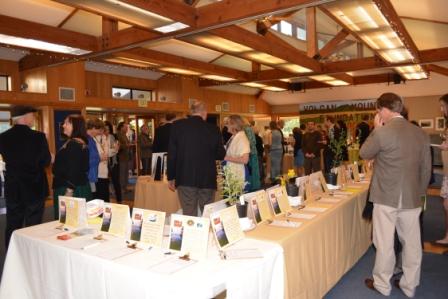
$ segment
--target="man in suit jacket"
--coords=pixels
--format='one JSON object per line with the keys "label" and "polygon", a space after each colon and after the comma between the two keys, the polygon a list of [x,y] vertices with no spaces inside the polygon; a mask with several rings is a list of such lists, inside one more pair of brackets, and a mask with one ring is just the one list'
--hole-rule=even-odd
{"label": "man in suit jacket", "polygon": [[40,224],[42,220],[45,199],[48,194],[48,184],[45,169],[51,162],[51,156],[45,134],[35,131],[30,128],[34,123],[34,112],[36,112],[35,108],[24,106],[14,106],[11,112],[11,116],[14,122],[14,126],[0,135],[0,152],[6,164],[5,189],[6,205],[7,209],[5,237],[5,244],[7,248],[13,231],[22,227]]}
{"label": "man in suit jacket", "polygon": [[165,122],[158,127],[155,131],[154,141],[153,146],[153,153],[159,153],[168,152],[168,149],[170,137],[170,133],[172,124],[176,117],[176,114],[170,113],[165,115]]}
{"label": "man in suit jacket", "polygon": [[394,244],[394,232],[397,231],[403,247],[402,256],[403,276],[394,283],[409,297],[413,297],[417,286],[419,285],[422,255],[419,216],[421,212],[422,198],[426,193],[426,189],[431,175],[431,162],[429,138],[421,129],[405,120],[400,114],[403,108],[401,97],[392,93],[384,93],[377,101],[378,114],[375,116],[374,129],[360,150],[360,154],[363,159],[374,159],[374,171],[370,189],[370,201],[374,203],[373,218],[373,242],[376,248],[376,258],[373,273],[373,279],[366,279],[365,283],[370,289],[375,289],[387,297],[391,291],[390,279],[393,273],[395,263]]}
{"label": "man in suit jacket", "polygon": [[167,160],[168,166],[167,166],[169,186],[173,192],[177,187],[178,194],[184,215],[197,216],[197,212],[198,204],[202,212],[205,204],[213,202],[217,184],[216,160],[222,160],[225,155],[225,150],[222,143],[222,138],[218,127],[206,122],[207,114],[204,102],[196,101],[191,108],[191,117],[176,121],[172,126]]}

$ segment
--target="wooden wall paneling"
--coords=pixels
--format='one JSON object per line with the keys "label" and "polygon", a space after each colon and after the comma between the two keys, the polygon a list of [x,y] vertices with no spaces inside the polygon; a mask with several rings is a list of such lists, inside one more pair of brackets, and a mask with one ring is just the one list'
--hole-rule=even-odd
{"label": "wooden wall paneling", "polygon": [[0,60],[0,75],[6,75],[11,77],[11,90],[14,91],[19,91],[20,87],[20,80],[19,67],[18,62],[6,60]]}
{"label": "wooden wall paneling", "polygon": [[157,100],[162,101],[160,100],[166,99],[163,101],[172,102],[179,102],[182,98],[182,86],[181,77],[177,76],[166,75],[157,81]]}
{"label": "wooden wall paneling", "polygon": [[76,62],[47,68],[47,81],[48,97],[58,102],[59,96],[59,87],[75,88],[75,103],[85,103],[84,99],[85,97],[85,77],[84,62]]}
{"label": "wooden wall paneling", "polygon": [[[47,82],[47,72],[45,68],[37,68],[39,69],[28,70],[20,72],[20,84],[24,83],[28,85],[26,92],[37,93],[41,93],[46,94],[48,89]],[[19,88],[18,92],[20,90],[20,86]]]}

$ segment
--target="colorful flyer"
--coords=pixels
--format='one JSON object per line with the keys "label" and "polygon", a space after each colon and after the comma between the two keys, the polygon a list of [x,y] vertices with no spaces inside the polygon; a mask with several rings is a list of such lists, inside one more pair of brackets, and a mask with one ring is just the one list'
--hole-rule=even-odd
{"label": "colorful flyer", "polygon": [[256,224],[259,224],[267,221],[271,219],[272,217],[269,206],[266,193],[263,189],[255,192],[244,194],[244,199],[249,205],[250,216]]}
{"label": "colorful flyer", "polygon": [[64,196],[59,196],[59,222],[69,227],[76,228],[87,227],[87,219],[86,200],[83,198],[79,198]]}
{"label": "colorful flyer", "polygon": [[232,206],[225,209],[212,213],[210,217],[212,228],[215,238],[220,249],[225,248],[244,238],[244,234],[241,227],[237,211],[236,206]]}
{"label": "colorful flyer", "polygon": [[125,237],[130,221],[129,216],[130,213],[128,205],[105,203],[104,208],[103,217],[101,227],[101,231],[110,233],[119,236]]}
{"label": "colorful flyer", "polygon": [[130,238],[131,240],[140,242],[146,247],[154,246],[157,247],[162,247],[163,236],[163,232],[165,221],[166,213],[164,212],[142,209],[137,208],[133,208],[132,217],[131,233]]}
{"label": "colorful flyer", "polygon": [[287,212],[291,210],[291,207],[289,203],[288,197],[285,186],[283,186],[277,185],[266,190],[268,197],[270,205],[274,214],[275,215],[279,215]]}
{"label": "colorful flyer", "polygon": [[172,214],[171,217],[169,243],[169,249],[180,252],[181,254],[186,255],[193,259],[202,259],[207,257],[207,251],[209,232],[210,220],[206,218]]}

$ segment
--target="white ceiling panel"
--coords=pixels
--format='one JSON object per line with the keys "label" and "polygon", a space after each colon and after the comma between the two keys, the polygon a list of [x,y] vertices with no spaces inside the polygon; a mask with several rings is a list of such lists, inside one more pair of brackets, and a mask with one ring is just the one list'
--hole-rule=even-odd
{"label": "white ceiling panel", "polygon": [[0,60],[7,60],[14,61],[18,61],[29,53],[28,51],[19,49],[3,47],[0,47]]}
{"label": "white ceiling panel", "polygon": [[252,71],[252,62],[248,60],[242,59],[234,56],[228,55],[224,55],[218,59],[213,62],[213,64],[214,64],[230,68],[236,69],[241,71],[250,72]]}
{"label": "white ceiling panel", "polygon": [[444,22],[448,22],[447,6],[448,4],[446,0],[390,0],[399,16],[404,16],[423,19],[440,21]]}
{"label": "white ceiling panel", "polygon": [[81,10],[79,10],[66,22],[62,28],[90,35],[97,36],[102,36],[102,17],[98,15]]}
{"label": "white ceiling panel", "polygon": [[109,64],[98,62],[94,62],[90,61],[85,63],[85,70],[95,72],[112,74],[124,76],[153,80],[157,80],[166,74],[161,72],[157,72],[149,70],[144,70],[144,69],[121,66],[113,64]]}
{"label": "white ceiling panel", "polygon": [[48,0],[0,0],[0,14],[20,19],[52,26],[57,26],[74,10],[71,7]]}
{"label": "white ceiling panel", "polygon": [[187,58],[204,62],[209,62],[217,58],[222,55],[222,53],[202,47],[190,44],[182,41],[172,39],[151,44],[144,46],[145,48],[170,54],[180,56]]}
{"label": "white ceiling panel", "polygon": [[437,23],[407,19],[402,19],[405,26],[411,37],[419,50],[431,49],[436,48],[448,47],[448,25]]}

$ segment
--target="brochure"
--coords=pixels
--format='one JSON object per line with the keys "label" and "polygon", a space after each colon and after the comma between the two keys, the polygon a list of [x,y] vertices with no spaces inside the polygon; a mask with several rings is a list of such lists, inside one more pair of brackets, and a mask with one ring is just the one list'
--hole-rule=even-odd
{"label": "brochure", "polygon": [[74,228],[81,228],[87,226],[87,219],[86,200],[83,198],[79,198],[64,196],[59,196],[59,222],[69,227]]}
{"label": "brochure", "polygon": [[244,238],[244,234],[241,227],[236,208],[236,206],[231,206],[231,207],[215,212],[210,215],[210,218],[212,226],[212,230],[216,240],[219,248],[222,249],[227,247]]}
{"label": "brochure", "polygon": [[133,209],[132,218],[131,233],[130,238],[131,240],[141,242],[144,247],[162,247],[163,235],[166,213],[158,211],[135,208]]}
{"label": "brochure", "polygon": [[270,205],[274,215],[279,215],[287,212],[291,210],[291,206],[290,206],[285,186],[283,186],[277,185],[266,190],[269,200]]}
{"label": "brochure", "polygon": [[205,218],[172,214],[171,217],[169,243],[169,249],[179,252],[184,255],[188,255],[191,259],[201,259],[206,258],[210,224],[210,220]]}
{"label": "brochure", "polygon": [[118,236],[125,237],[130,221],[129,216],[130,213],[128,205],[105,203],[104,205],[104,209],[101,227],[101,231],[110,233]]}
{"label": "brochure", "polygon": [[272,217],[269,206],[266,193],[263,189],[255,192],[244,194],[244,201],[248,202],[249,208],[249,214],[256,224],[259,224],[267,221],[271,219]]}

